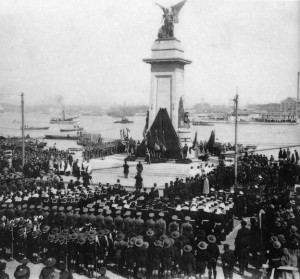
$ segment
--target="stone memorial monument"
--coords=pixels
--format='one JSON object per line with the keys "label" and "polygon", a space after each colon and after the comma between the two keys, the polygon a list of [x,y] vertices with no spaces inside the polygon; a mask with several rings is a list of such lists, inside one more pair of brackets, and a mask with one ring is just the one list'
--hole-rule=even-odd
{"label": "stone memorial monument", "polygon": [[151,54],[151,58],[146,58],[142,60],[151,65],[151,74],[150,97],[149,112],[148,127],[150,128],[154,121],[160,109],[166,109],[174,128],[182,142],[187,141],[191,141],[191,137],[189,129],[189,121],[187,113],[184,112],[183,104],[184,98],[184,67],[192,62],[184,58],[184,50],[180,41],[174,37],[174,24],[179,22],[178,17],[180,11],[186,1],[185,0],[169,8],[165,8],[158,4],[163,10],[163,24],[159,30],[158,37],[153,44]]}

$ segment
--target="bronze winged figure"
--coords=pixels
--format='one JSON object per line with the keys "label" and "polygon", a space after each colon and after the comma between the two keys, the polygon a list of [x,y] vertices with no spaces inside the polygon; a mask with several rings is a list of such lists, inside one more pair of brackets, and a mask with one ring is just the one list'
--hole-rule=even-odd
{"label": "bronze winged figure", "polygon": [[180,21],[179,20],[178,16],[181,9],[187,0],[184,0],[174,5],[169,8],[166,8],[161,5],[157,3],[154,4],[158,5],[163,11],[163,17],[164,23],[159,30],[158,34],[158,38],[163,39],[169,39],[174,38],[174,23],[178,23]]}

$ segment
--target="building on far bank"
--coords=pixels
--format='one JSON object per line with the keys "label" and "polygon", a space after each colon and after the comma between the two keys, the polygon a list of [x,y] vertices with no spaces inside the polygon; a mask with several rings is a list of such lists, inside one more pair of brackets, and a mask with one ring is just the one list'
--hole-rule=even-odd
{"label": "building on far bank", "polygon": [[279,103],[269,103],[267,104],[261,104],[257,105],[257,109],[262,110],[260,111],[273,112],[279,112],[281,109],[281,104]]}
{"label": "building on far bank", "polygon": [[296,116],[300,117],[300,100],[295,98],[294,98],[289,97],[282,101],[281,100],[280,106],[281,108],[279,109],[283,112],[288,113],[292,115],[298,115]]}

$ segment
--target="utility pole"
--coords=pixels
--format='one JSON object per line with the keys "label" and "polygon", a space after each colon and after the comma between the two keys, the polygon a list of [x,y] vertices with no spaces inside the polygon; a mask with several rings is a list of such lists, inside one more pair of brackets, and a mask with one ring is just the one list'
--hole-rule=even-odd
{"label": "utility pole", "polygon": [[297,99],[299,102],[300,98],[300,72],[298,72],[297,77]]}
{"label": "utility pole", "polygon": [[238,141],[237,137],[238,127],[238,90],[237,88],[237,93],[234,99],[233,98],[235,105],[235,161],[234,163],[235,167],[234,169],[235,183],[234,187],[236,191],[237,183],[237,178],[238,174],[237,170],[238,160],[238,146],[237,141]]}
{"label": "utility pole", "polygon": [[22,116],[22,168],[24,167],[25,161],[25,147],[24,130],[24,93],[21,93],[21,100]]}

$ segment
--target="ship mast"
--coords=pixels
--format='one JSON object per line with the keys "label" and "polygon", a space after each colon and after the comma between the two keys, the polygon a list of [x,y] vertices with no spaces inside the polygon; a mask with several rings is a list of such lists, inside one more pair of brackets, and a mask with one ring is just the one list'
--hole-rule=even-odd
{"label": "ship mast", "polygon": [[237,140],[238,133],[237,135],[238,127],[238,90],[237,88],[237,93],[234,99],[233,98],[235,105],[235,152],[234,169],[235,184],[234,186],[236,190],[237,184],[237,179],[238,173],[237,169],[238,159],[238,147]]}

